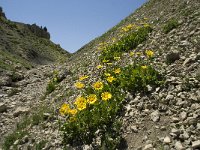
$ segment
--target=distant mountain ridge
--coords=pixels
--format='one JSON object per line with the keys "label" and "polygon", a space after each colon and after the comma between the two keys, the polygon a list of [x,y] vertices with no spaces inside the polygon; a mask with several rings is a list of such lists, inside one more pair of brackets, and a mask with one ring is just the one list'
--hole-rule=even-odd
{"label": "distant mountain ridge", "polygon": [[40,65],[52,63],[60,61],[64,61],[68,58],[70,54],[59,46],[59,45],[53,43],[50,39],[50,33],[48,32],[46,27],[43,28],[38,26],[35,24],[29,25],[31,24],[27,24],[16,22],[11,21],[7,19],[5,13],[4,13],[2,8],[0,8],[0,70],[7,70],[11,71],[16,69],[19,68],[29,69],[35,66]]}

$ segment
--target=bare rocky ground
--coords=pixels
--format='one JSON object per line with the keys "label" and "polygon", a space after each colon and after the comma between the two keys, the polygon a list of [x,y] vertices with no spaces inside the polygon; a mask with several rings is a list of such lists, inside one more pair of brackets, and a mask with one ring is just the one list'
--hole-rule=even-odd
{"label": "bare rocky ground", "polygon": [[[155,53],[155,59],[153,64],[165,77],[165,83],[160,87],[148,87],[149,91],[148,96],[141,93],[135,93],[135,96],[128,94],[126,98],[125,113],[120,119],[123,121],[122,134],[125,140],[123,147],[120,149],[141,150],[196,150],[200,149],[200,41],[200,3],[196,0],[192,1],[188,0],[171,0],[166,1],[162,0],[160,1],[152,1],[138,10],[127,19],[130,24],[140,17],[148,17],[150,22],[154,23],[153,30],[147,41],[137,47],[137,50],[142,52],[147,49],[152,49]],[[31,70],[26,73],[23,73],[24,77],[21,81],[16,82],[14,87],[10,87],[6,86],[2,87],[0,95],[0,129],[1,143],[4,139],[4,136],[13,130],[17,122],[19,122],[24,114],[30,114],[43,104],[52,110],[43,112],[44,118],[40,123],[28,126],[28,133],[19,140],[15,141],[11,149],[15,148],[24,150],[29,149],[35,149],[39,144],[45,150],[55,150],[63,149],[61,134],[59,131],[59,120],[58,109],[61,103],[65,101],[69,101],[75,98],[77,94],[74,90],[73,85],[78,75],[87,72],[93,79],[98,77],[96,76],[95,67],[98,63],[96,60],[98,55],[95,51],[95,47],[91,50],[75,54],[68,63],[60,65],[54,65],[44,66]],[[59,71],[65,78],[57,87],[53,92],[45,97],[44,96],[49,78],[55,69]],[[179,21],[179,26],[166,34],[162,31],[163,24],[166,23],[169,17],[174,17]],[[92,145],[85,145],[80,148],[75,147],[73,148],[69,146],[69,149],[82,149],[86,150],[93,149]],[[16,88],[18,92],[9,97],[9,94],[13,88]],[[132,61],[129,57],[125,55],[122,63]],[[154,6],[149,7],[152,3]],[[145,10],[150,7],[152,9]],[[179,7],[183,7],[179,11]]]}
{"label": "bare rocky ground", "polygon": [[0,114],[1,112],[0,121],[0,132],[1,140],[3,139],[4,135],[11,131],[11,133],[16,124],[20,119],[21,115],[30,113],[32,109],[41,103],[41,98],[46,91],[46,86],[48,82],[48,77],[52,71],[52,66],[42,66],[42,67],[35,69],[33,69],[27,72],[21,74],[24,78],[20,81],[13,83],[15,85],[9,86],[2,86],[0,90]]}

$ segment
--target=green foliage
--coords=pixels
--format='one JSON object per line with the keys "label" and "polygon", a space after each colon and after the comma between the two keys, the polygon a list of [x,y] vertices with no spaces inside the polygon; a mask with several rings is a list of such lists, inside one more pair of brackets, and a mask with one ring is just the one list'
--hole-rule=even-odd
{"label": "green foliage", "polygon": [[164,25],[163,30],[163,31],[166,35],[168,33],[172,30],[178,27],[179,24],[177,20],[175,19],[171,19]]}
{"label": "green foliage", "polygon": [[26,116],[24,120],[23,121],[18,123],[15,131],[7,136],[5,137],[3,145],[3,149],[6,150],[10,150],[10,147],[13,146],[13,145],[16,140],[20,140],[26,135],[28,135],[28,129],[27,131],[26,127],[31,124],[31,119]]}
{"label": "green foliage", "polygon": [[54,70],[53,75],[46,88],[46,94],[50,94],[52,92],[56,89],[56,85],[61,81],[58,76],[58,72],[56,70],[55,72]]}
{"label": "green foliage", "polygon": [[[153,67],[149,66],[134,65],[130,65],[128,66],[123,68],[122,71],[121,75],[119,77],[119,83],[121,87],[122,88],[127,91],[134,93],[140,91],[144,92],[147,91],[147,85],[159,85],[160,82],[162,78],[161,77],[159,74]],[[142,68],[144,67],[145,69]]]}
{"label": "green foliage", "polygon": [[56,89],[56,84],[58,83],[50,81],[47,86],[46,89],[46,94],[50,94],[52,92]]}
{"label": "green foliage", "polygon": [[[40,107],[36,112],[29,116],[25,115],[21,122],[17,123],[16,130],[12,133],[5,137],[5,139],[3,145],[3,149],[6,150],[10,150],[10,147],[13,146],[14,142],[17,140],[21,140],[24,136],[29,134],[28,131],[27,127],[37,125],[43,121],[44,121],[45,118],[44,115],[45,112],[51,112],[51,109],[46,107]],[[42,141],[37,144],[36,146],[36,150],[38,147],[38,150],[44,146],[45,142],[46,141]]]}
{"label": "green foliage", "polygon": [[148,35],[152,30],[153,29],[149,26],[145,26],[147,27],[140,27],[139,29],[132,33],[127,35],[128,36],[123,37],[117,42],[111,45],[106,46],[101,54],[100,59],[101,60],[108,60],[113,61],[115,56],[116,57],[122,56],[120,55],[124,52],[125,52],[129,51],[135,48],[140,44],[146,40],[148,36]]}
{"label": "green foliage", "polygon": [[29,133],[25,130],[25,131],[20,130],[18,131],[17,129],[17,131],[7,136],[5,139],[2,148],[3,146],[3,150],[10,150],[10,148],[16,140],[20,140],[21,139],[26,135]]}
{"label": "green foliage", "polygon": [[44,145],[48,142],[44,140],[40,141],[37,145],[36,143],[35,150],[41,150],[46,146]]}

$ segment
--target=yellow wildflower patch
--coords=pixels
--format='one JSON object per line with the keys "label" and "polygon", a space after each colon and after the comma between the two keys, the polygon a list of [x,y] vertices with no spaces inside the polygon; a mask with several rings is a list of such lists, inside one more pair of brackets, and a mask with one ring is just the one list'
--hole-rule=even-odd
{"label": "yellow wildflower patch", "polygon": [[68,104],[64,103],[59,110],[60,114],[62,115],[66,115],[70,109],[70,106]]}
{"label": "yellow wildflower patch", "polygon": [[154,53],[152,50],[146,50],[145,52],[148,57],[153,57]]}
{"label": "yellow wildflower patch", "polygon": [[103,83],[99,81],[97,81],[97,82],[93,84],[93,88],[96,90],[102,90],[103,88]]}
{"label": "yellow wildflower patch", "polygon": [[90,94],[87,98],[87,102],[90,104],[94,104],[97,100],[97,96],[94,94]]}
{"label": "yellow wildflower patch", "polygon": [[135,53],[134,52],[130,52],[130,54],[129,54],[131,57],[134,56]]}
{"label": "yellow wildflower patch", "polygon": [[141,55],[141,52],[136,52],[136,55]]}
{"label": "yellow wildflower patch", "polygon": [[120,57],[114,57],[114,60],[120,60]]}
{"label": "yellow wildflower patch", "polygon": [[107,63],[107,65],[112,65],[114,63]]}
{"label": "yellow wildflower patch", "polygon": [[101,94],[101,96],[102,100],[106,101],[112,98],[112,94],[108,92],[105,92]]}
{"label": "yellow wildflower patch", "polygon": [[82,110],[86,108],[87,104],[87,102],[85,98],[81,96],[77,97],[75,102],[74,103],[76,106],[78,110]]}
{"label": "yellow wildflower patch", "polygon": [[109,76],[109,78],[108,76],[106,80],[111,83],[115,80],[117,79],[112,76]]}
{"label": "yellow wildflower patch", "polygon": [[77,82],[73,85],[77,88],[80,89],[85,87],[85,84],[84,84],[80,82]]}
{"label": "yellow wildflower patch", "polygon": [[122,71],[120,70],[122,69],[118,68],[113,71],[115,74],[118,74]]}
{"label": "yellow wildflower patch", "polygon": [[90,76],[81,76],[80,75],[79,80],[82,81],[88,78]]}
{"label": "yellow wildflower patch", "polygon": [[108,61],[110,60],[105,60],[105,59],[101,62],[106,63],[110,62]]}
{"label": "yellow wildflower patch", "polygon": [[145,70],[146,68],[147,70],[147,66],[145,65],[141,66],[141,68]]}
{"label": "yellow wildflower patch", "polygon": [[97,65],[97,67],[95,68],[100,69],[104,67],[101,65]]}
{"label": "yellow wildflower patch", "polygon": [[108,77],[109,76],[111,76],[111,74],[109,73],[104,73],[104,75]]}
{"label": "yellow wildflower patch", "polygon": [[77,111],[77,109],[71,109],[67,111],[69,112],[68,113],[72,115],[76,115]]}

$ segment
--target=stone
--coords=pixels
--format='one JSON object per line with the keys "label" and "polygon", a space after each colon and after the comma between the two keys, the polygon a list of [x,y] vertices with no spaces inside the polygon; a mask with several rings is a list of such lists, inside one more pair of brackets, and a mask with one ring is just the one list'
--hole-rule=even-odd
{"label": "stone", "polygon": [[166,100],[171,100],[175,97],[174,96],[169,94],[169,95],[166,96]]}
{"label": "stone", "polygon": [[185,112],[181,112],[179,116],[182,120],[185,120],[187,117],[187,113]]}
{"label": "stone", "polygon": [[13,116],[16,117],[17,117],[22,114],[26,114],[30,112],[29,108],[23,107],[19,107],[14,111]]}
{"label": "stone", "polygon": [[180,59],[180,55],[179,51],[175,50],[171,52],[166,55],[166,62],[170,64],[175,62],[175,61]]}
{"label": "stone", "polygon": [[160,118],[160,114],[158,110],[155,111],[150,114],[151,120],[155,121],[153,122],[158,122]]}
{"label": "stone", "polygon": [[7,107],[5,103],[0,103],[0,113],[6,112],[7,111]]}
{"label": "stone", "polygon": [[137,126],[132,126],[130,127],[133,132],[137,133],[138,131]]}
{"label": "stone", "polygon": [[179,118],[175,117],[173,117],[172,120],[173,123],[178,123],[179,122]]}
{"label": "stone", "polygon": [[145,145],[145,146],[143,150],[150,150],[154,147],[153,146],[152,144],[149,144]]}
{"label": "stone", "polygon": [[198,140],[193,142],[192,143],[192,148],[200,148],[200,140]]}
{"label": "stone", "polygon": [[168,145],[164,145],[163,150],[170,150],[170,146]]}
{"label": "stone", "polygon": [[167,144],[171,143],[171,140],[169,136],[166,136],[163,141],[166,145]]}
{"label": "stone", "polygon": [[182,146],[181,142],[177,141],[175,144],[175,146],[176,150],[183,150],[186,149]]}
{"label": "stone", "polygon": [[173,128],[172,127],[171,133],[177,135],[179,135],[180,134],[180,130]]}

